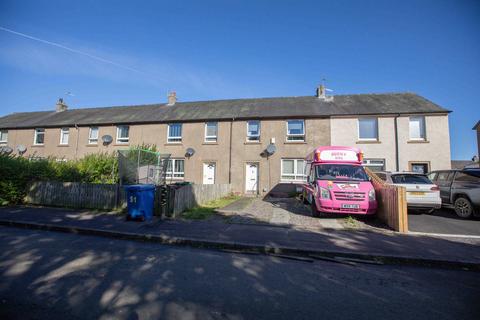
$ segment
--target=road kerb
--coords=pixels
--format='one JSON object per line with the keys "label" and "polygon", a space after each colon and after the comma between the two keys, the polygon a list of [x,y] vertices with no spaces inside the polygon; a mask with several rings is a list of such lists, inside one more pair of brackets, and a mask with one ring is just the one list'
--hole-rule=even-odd
{"label": "road kerb", "polygon": [[175,245],[209,249],[255,252],[267,254],[279,254],[305,256],[314,255],[321,255],[327,257],[340,257],[359,259],[369,259],[383,262],[385,264],[393,264],[423,266],[480,271],[480,263],[466,260],[454,260],[430,259],[421,257],[401,255],[390,255],[382,253],[374,253],[356,252],[336,250],[312,250],[288,246],[281,246],[273,244],[261,244],[244,242],[205,240],[205,239],[170,236],[162,234],[145,234],[115,231],[100,229],[40,223],[36,223],[25,221],[0,220],[0,225],[21,228],[79,234],[107,237],[120,239],[159,243],[169,245]]}

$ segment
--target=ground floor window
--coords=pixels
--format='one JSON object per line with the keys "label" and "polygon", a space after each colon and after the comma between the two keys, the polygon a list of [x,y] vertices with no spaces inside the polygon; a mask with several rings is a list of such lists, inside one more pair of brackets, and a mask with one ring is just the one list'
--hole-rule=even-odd
{"label": "ground floor window", "polygon": [[183,179],[184,177],[184,160],[182,159],[169,159],[167,166],[166,174],[166,178],[169,179]]}
{"label": "ground floor window", "polygon": [[372,171],[376,172],[381,171],[385,171],[385,159],[377,159],[367,158],[363,160],[363,166],[368,168]]}
{"label": "ground floor window", "polygon": [[306,181],[305,166],[305,161],[302,159],[281,159],[281,180],[288,181]]}
{"label": "ground floor window", "polygon": [[419,173],[425,174],[429,172],[429,163],[427,162],[410,162],[410,171],[414,172]]}
{"label": "ground floor window", "polygon": [[6,144],[8,141],[8,130],[0,130],[0,144]]}

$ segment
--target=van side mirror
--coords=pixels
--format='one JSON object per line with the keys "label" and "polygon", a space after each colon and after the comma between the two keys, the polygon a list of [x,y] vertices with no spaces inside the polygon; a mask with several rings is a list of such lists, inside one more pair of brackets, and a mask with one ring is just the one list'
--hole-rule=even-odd
{"label": "van side mirror", "polygon": [[306,179],[307,183],[310,183],[310,176],[307,176]]}

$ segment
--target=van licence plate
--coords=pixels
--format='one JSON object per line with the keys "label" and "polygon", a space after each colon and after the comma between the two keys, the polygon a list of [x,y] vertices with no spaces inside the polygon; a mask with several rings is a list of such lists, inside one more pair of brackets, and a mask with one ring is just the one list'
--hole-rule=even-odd
{"label": "van licence plate", "polygon": [[344,209],[358,209],[359,207],[359,205],[357,204],[343,204],[340,206]]}

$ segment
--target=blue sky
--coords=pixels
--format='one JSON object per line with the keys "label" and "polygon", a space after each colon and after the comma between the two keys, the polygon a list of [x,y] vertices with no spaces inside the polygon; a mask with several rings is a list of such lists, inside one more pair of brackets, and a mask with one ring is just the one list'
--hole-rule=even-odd
{"label": "blue sky", "polygon": [[311,95],[322,78],[326,78],[328,87],[334,90],[334,94],[400,92],[406,91],[415,92],[453,111],[450,121],[452,159],[470,159],[476,152],[476,137],[472,127],[480,118],[477,94],[480,90],[480,1],[443,0],[391,1],[230,1],[36,1],[0,0],[0,26],[38,38],[53,42],[108,61],[113,64],[0,30],[0,115],[16,112],[53,109],[57,98],[69,91],[75,96],[64,96],[67,103],[74,108],[166,102],[166,91],[176,90],[181,101],[230,98]]}

